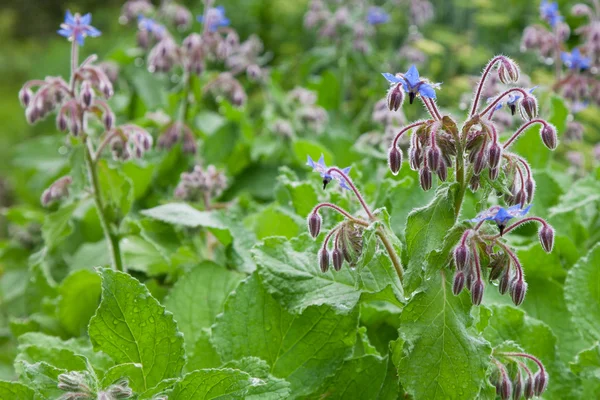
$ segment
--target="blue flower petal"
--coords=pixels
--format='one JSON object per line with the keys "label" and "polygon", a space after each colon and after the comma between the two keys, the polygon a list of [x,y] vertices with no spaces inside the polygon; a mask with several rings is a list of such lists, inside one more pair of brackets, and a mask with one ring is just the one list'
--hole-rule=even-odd
{"label": "blue flower petal", "polygon": [[308,154],[307,159],[307,165],[313,168],[314,168],[315,164],[311,157]]}
{"label": "blue flower petal", "polygon": [[401,78],[394,75],[390,73],[382,73],[383,76],[391,83],[404,83],[404,80]]}
{"label": "blue flower petal", "polygon": [[419,73],[415,65],[412,65],[404,76],[408,84],[413,87],[417,85],[420,81],[420,78]]}
{"label": "blue flower petal", "polygon": [[91,13],[88,13],[84,15],[80,18],[80,24],[83,25],[89,25],[91,22]]}
{"label": "blue flower petal", "polygon": [[58,34],[64,37],[70,37],[72,33],[72,30],[63,28],[62,28],[57,31]]}
{"label": "blue flower petal", "polygon": [[422,83],[419,87],[419,92],[423,98],[424,97],[434,99],[436,99],[436,94],[434,89],[431,85],[424,83]]}
{"label": "blue flower petal", "polygon": [[97,37],[101,35],[101,31],[91,26],[88,26],[85,30],[87,36],[93,37]]}
{"label": "blue flower petal", "polygon": [[65,14],[65,23],[70,24],[74,24],[75,22],[74,18],[70,10],[67,10]]}

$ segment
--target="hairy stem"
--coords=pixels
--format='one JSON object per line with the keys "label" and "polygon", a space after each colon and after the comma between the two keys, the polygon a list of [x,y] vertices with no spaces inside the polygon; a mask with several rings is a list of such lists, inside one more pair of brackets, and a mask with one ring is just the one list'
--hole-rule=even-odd
{"label": "hairy stem", "polygon": [[378,236],[384,245],[392,263],[395,269],[401,283],[403,282],[404,271],[400,260],[391,242],[385,233],[381,226],[376,232]]}
{"label": "hairy stem", "polygon": [[355,194],[369,218],[372,221],[376,219],[360,193],[352,181],[343,171],[336,167],[332,167],[327,170],[326,174],[331,174],[331,172],[335,172],[342,176],[343,178],[350,187]]}
{"label": "hairy stem", "polygon": [[482,91],[489,73],[497,62],[503,58],[503,56],[497,56],[489,62],[478,84],[477,90],[474,98],[471,110],[469,117],[473,117],[477,110],[479,103]]}
{"label": "hairy stem", "polygon": [[532,125],[536,123],[539,123],[545,126],[547,125],[547,121],[540,119],[534,119],[527,122],[520,127],[503,145],[504,149],[508,148],[518,137],[519,135],[523,133],[525,129]]}
{"label": "hairy stem", "polygon": [[324,207],[333,209],[345,217],[354,222],[358,224],[366,227],[369,226],[369,223],[359,218],[357,218],[353,216],[348,212],[342,208],[334,204],[330,203],[320,203],[312,210],[311,214],[313,214],[317,213],[319,209]]}

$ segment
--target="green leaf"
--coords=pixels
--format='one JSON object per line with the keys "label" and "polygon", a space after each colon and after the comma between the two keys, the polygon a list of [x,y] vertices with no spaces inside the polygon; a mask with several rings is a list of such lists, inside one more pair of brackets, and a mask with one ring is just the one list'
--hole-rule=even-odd
{"label": "green leaf", "polygon": [[384,206],[389,210],[391,217],[393,230],[398,234],[403,234],[407,221],[407,217],[412,210],[429,202],[434,196],[433,191],[423,191],[420,186],[418,173],[410,169],[406,161],[402,167],[398,176],[394,180],[390,179],[386,179],[382,184],[386,189]]}
{"label": "green leaf", "polygon": [[42,227],[42,235],[46,245],[49,250],[53,249],[72,233],[73,230],[71,222],[71,218],[78,204],[76,203],[72,203],[61,208],[55,212],[47,216]]}
{"label": "green leaf", "polygon": [[551,112],[548,121],[553,124],[556,128],[559,134],[563,134],[566,130],[567,118],[570,113],[569,107],[565,104],[565,100],[560,96],[556,95],[552,95],[550,102],[551,102],[550,107]]}
{"label": "green leaf", "polygon": [[451,285],[447,280],[445,271],[441,271],[429,278],[425,291],[416,294],[402,312],[399,332],[400,338],[395,347],[395,361],[403,388],[416,399],[465,399],[476,398],[484,381],[491,351],[489,344],[481,338],[472,334],[468,328],[473,322],[470,315],[471,303],[469,296],[465,293],[459,296],[453,296]]}
{"label": "green leaf", "polygon": [[64,392],[57,387],[58,383],[58,376],[63,373],[67,373],[68,371],[64,369],[57,368],[45,362],[38,362],[31,364],[23,361],[22,366],[22,370],[19,379],[29,387],[41,394],[43,399],[58,399]]}
{"label": "green leaf", "polygon": [[191,347],[200,337],[204,328],[208,328],[213,324],[217,315],[223,311],[223,306],[228,295],[244,277],[240,274],[226,269],[210,261],[205,261],[192,269],[182,276],[173,287],[165,302],[166,309],[172,312],[180,330],[184,335],[186,343]]}
{"label": "green leaf", "polygon": [[272,236],[282,236],[290,239],[298,235],[302,226],[304,228],[304,220],[299,218],[295,215],[290,215],[289,211],[286,211],[274,204],[272,204],[250,218],[255,233],[258,240]]}
{"label": "green leaf", "polygon": [[210,331],[204,329],[195,335],[199,337],[194,344],[187,344],[190,342],[186,340],[187,356],[187,362],[185,366],[186,371],[192,371],[201,369],[214,368],[220,367],[223,364],[219,355],[210,340],[211,336]]}
{"label": "green leaf", "polygon": [[34,390],[18,382],[14,382],[0,381],[0,398],[5,399],[34,400],[35,396]]}
{"label": "green leaf", "polygon": [[572,314],[572,319],[576,328],[590,341],[600,341],[600,244],[596,244],[585,257],[581,258],[569,272],[565,284],[565,296],[568,308]]}
{"label": "green leaf", "polygon": [[101,269],[102,285],[102,301],[96,313],[91,319],[89,327],[89,335],[95,350],[101,350],[110,356],[118,363],[139,363],[143,367],[144,389],[150,388],[167,378],[178,377],[185,361],[184,354],[183,337],[179,331],[171,313],[165,311],[158,301],[151,296],[146,287],[127,274],[107,269]]}
{"label": "green leaf", "polygon": [[134,199],[134,195],[133,182],[122,172],[116,168],[111,168],[105,160],[101,160],[97,166],[98,170],[99,182],[105,202],[104,207],[106,212],[110,214],[111,220],[119,220],[129,213]]}
{"label": "green leaf", "polygon": [[586,205],[600,201],[600,181],[595,180],[591,175],[575,182],[564,195],[561,196],[558,205],[550,209],[551,215],[560,214],[584,208]]}
{"label": "green leaf", "polygon": [[254,248],[252,254],[257,264],[266,289],[289,310],[296,313],[301,312],[310,306],[326,304],[334,308],[339,313],[351,313],[363,293],[376,293],[380,292],[390,285],[400,288],[398,278],[386,256],[378,257],[363,267],[359,267],[354,271],[346,267],[337,272],[332,269],[325,273],[321,272],[317,255],[319,247],[306,233],[290,241],[280,237],[268,238]]}
{"label": "green leaf", "polygon": [[32,364],[43,361],[54,367],[70,371],[83,371],[87,369],[86,357],[78,355],[73,351],[65,348],[46,347],[35,345],[19,345],[19,353],[15,359],[15,364],[17,372],[22,372],[22,365],[27,364]]}
{"label": "green leaf", "polygon": [[233,369],[206,369],[193,372],[187,375],[175,385],[173,391],[169,396],[169,400],[196,400],[222,398],[233,399],[284,399],[289,397],[290,393],[289,383],[284,380],[271,378],[265,379],[256,378],[244,372]]}
{"label": "green leaf", "polygon": [[308,307],[300,316],[287,312],[264,288],[255,272],[251,277],[240,284],[234,293],[227,300],[224,313],[218,317],[213,329],[213,342],[224,362],[247,357],[257,357],[266,361],[271,367],[270,374],[290,381],[293,395],[308,395],[318,388],[324,376],[332,374],[350,354],[356,338],[357,320],[358,312],[354,311],[346,315],[337,315],[332,308],[326,306]]}
{"label": "green leaf", "polygon": [[165,274],[172,270],[170,261],[159,249],[157,245],[137,235],[131,235],[124,238],[121,242],[121,247],[125,264],[129,270],[133,270],[143,272],[150,276]]}
{"label": "green leaf", "polygon": [[145,391],[145,380],[143,366],[138,363],[127,363],[114,366],[106,371],[102,379],[101,385],[104,389],[122,378],[127,378],[129,385],[133,391],[138,393]]}
{"label": "green leaf", "polygon": [[314,141],[303,139],[296,139],[293,143],[293,147],[294,153],[296,157],[300,162],[305,163],[307,159],[307,156],[311,156],[315,160],[319,158],[322,153],[325,159],[328,166],[333,158],[332,153],[319,143]]}
{"label": "green leaf", "polygon": [[581,398],[594,398],[600,391],[600,344],[596,344],[591,348],[585,350],[579,353],[575,359],[570,365],[571,371],[577,375],[581,380],[582,394]]}
{"label": "green leaf", "polygon": [[290,204],[298,215],[306,217],[318,202],[318,197],[313,185],[308,182],[298,182],[296,177],[290,170],[285,167],[283,167],[279,170],[287,174],[278,176],[278,181],[277,198],[279,203],[283,205]]}
{"label": "green leaf", "polygon": [[58,315],[61,323],[68,333],[74,336],[84,335],[86,333],[88,324],[98,305],[101,293],[101,281],[98,275],[87,270],[80,270],[68,275],[61,284],[59,291],[61,295],[58,306]]}

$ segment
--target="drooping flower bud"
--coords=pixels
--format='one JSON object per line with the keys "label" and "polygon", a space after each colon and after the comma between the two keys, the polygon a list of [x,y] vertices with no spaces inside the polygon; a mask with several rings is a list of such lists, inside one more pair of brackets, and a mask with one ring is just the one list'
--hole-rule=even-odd
{"label": "drooping flower bud", "polygon": [[534,392],[536,396],[540,396],[545,390],[547,386],[548,382],[548,376],[545,371],[546,370],[540,370],[535,374],[534,379]]}
{"label": "drooping flower bud", "polygon": [[498,68],[498,74],[500,81],[504,84],[516,83],[519,79],[519,74],[520,76],[518,65],[511,59],[507,57],[503,57],[500,65]]}
{"label": "drooping flower bud", "polygon": [[111,111],[110,113],[108,110],[103,116],[103,123],[106,130],[110,130],[113,126],[114,122],[114,116]]}
{"label": "drooping flower bud", "polygon": [[22,88],[19,92],[19,99],[21,103],[24,107],[28,106],[33,96],[33,94],[31,90],[27,88]]}
{"label": "drooping flower bud", "polygon": [[535,191],[535,183],[531,177],[528,177],[528,178],[525,183],[525,189],[527,196],[527,203],[531,203],[532,202]]}
{"label": "drooping flower bud", "polygon": [[488,161],[490,168],[498,168],[501,159],[502,153],[502,149],[497,142],[493,142],[495,143],[492,143],[489,149],[488,156]]}
{"label": "drooping flower bud", "polygon": [[487,159],[486,157],[486,153],[483,149],[476,153],[476,155],[473,164],[473,171],[475,175],[479,175],[484,168],[485,168]]}
{"label": "drooping flower bud", "polygon": [[498,178],[499,174],[499,168],[490,168],[488,171],[488,173],[490,180],[495,180]]}
{"label": "drooping flower bud", "polygon": [[527,196],[527,195],[523,189],[522,189],[516,194],[515,199],[515,204],[520,204],[522,208],[526,202]]}
{"label": "drooping flower bud", "polygon": [[393,175],[397,175],[401,167],[402,163],[402,152],[395,146],[394,146],[390,148],[388,155],[388,163],[391,171]]}
{"label": "drooping flower bud", "polygon": [[557,146],[557,142],[558,142],[556,129],[553,125],[545,124],[540,132],[543,143],[551,150],[554,150]]}
{"label": "drooping flower bud", "polygon": [[91,85],[88,81],[84,81],[81,86],[81,95],[80,93],[82,103],[86,108],[91,106],[94,95]]}
{"label": "drooping flower bud", "polygon": [[421,152],[417,147],[413,146],[411,146],[409,150],[409,162],[410,168],[414,171],[415,171],[419,170],[421,163]]}
{"label": "drooping flower bud", "polygon": [[441,153],[438,147],[430,147],[427,151],[427,156],[428,164],[429,168],[433,171],[437,170],[439,166],[441,157]]}
{"label": "drooping flower bud", "polygon": [[469,188],[474,192],[478,190],[480,186],[480,179],[479,175],[473,174],[469,182]]}
{"label": "drooping flower bud", "polygon": [[332,254],[333,266],[336,272],[341,270],[344,259],[343,255],[340,249],[339,248],[335,248]]}
{"label": "drooping flower bud", "polygon": [[329,268],[329,262],[330,264],[329,255],[329,251],[325,248],[321,248],[319,251],[318,255],[320,268],[323,273],[327,272]]}
{"label": "drooping flower bud", "polygon": [[518,306],[523,302],[527,289],[527,283],[522,279],[515,279],[510,286],[510,293],[514,304]]}
{"label": "drooping flower bud", "polygon": [[552,251],[554,240],[554,232],[553,228],[549,225],[543,225],[539,232],[539,238],[543,249],[548,253]]}
{"label": "drooping flower bud", "polygon": [[499,393],[500,397],[502,400],[506,400],[510,399],[512,392],[512,384],[510,380],[509,380],[507,376],[503,375],[499,388]]}
{"label": "drooping flower bud", "polygon": [[534,397],[534,387],[532,379],[530,373],[525,380],[523,394],[526,399],[530,399]]}
{"label": "drooping flower bud", "polygon": [[531,120],[537,117],[538,113],[538,107],[536,97],[529,95],[524,97],[520,104],[520,108],[521,116],[526,120]]}
{"label": "drooping flower bud", "polygon": [[420,184],[423,190],[427,191],[427,190],[431,189],[432,185],[432,177],[431,170],[427,167],[425,167],[420,170]]}
{"label": "drooping flower bud", "polygon": [[446,181],[448,173],[446,163],[442,161],[439,165],[437,171],[438,176],[439,178],[442,182]]}
{"label": "drooping flower bud", "polygon": [[508,268],[503,275],[501,277],[499,281],[498,289],[500,294],[504,295],[508,291],[510,284],[510,276]]}
{"label": "drooping flower bud", "polygon": [[514,380],[512,384],[513,388],[513,391],[512,396],[513,400],[520,400],[523,395],[523,383],[522,378],[521,371],[517,369],[516,375]]}
{"label": "drooping flower bud", "polygon": [[41,197],[41,202],[42,206],[46,207],[52,203],[59,201],[69,196],[69,188],[72,183],[72,176],[65,176],[58,179],[49,186],[43,193]]}
{"label": "drooping flower bud", "polygon": [[390,111],[397,111],[401,107],[404,100],[404,93],[400,84],[393,86],[388,90],[387,97],[387,104]]}
{"label": "drooping flower bud", "polygon": [[456,272],[456,273],[453,280],[453,294],[455,295],[459,295],[462,290],[464,289],[465,285],[465,280],[466,280],[464,272],[460,270]]}
{"label": "drooping flower bud", "polygon": [[311,212],[309,216],[307,221],[310,233],[313,238],[317,237],[320,231],[322,219],[318,212]]}
{"label": "drooping flower bud", "polygon": [[56,123],[59,130],[64,132],[65,131],[67,130],[68,126],[67,118],[63,112],[59,112],[57,115]]}
{"label": "drooping flower bud", "polygon": [[471,299],[473,304],[476,305],[481,305],[484,289],[484,285],[482,281],[478,279],[473,281],[471,287],[470,286],[471,294]]}
{"label": "drooping flower bud", "polygon": [[465,270],[465,266],[466,267],[470,257],[470,253],[469,250],[466,245],[462,244],[460,244],[455,248],[454,253],[454,258],[457,269],[458,270]]}

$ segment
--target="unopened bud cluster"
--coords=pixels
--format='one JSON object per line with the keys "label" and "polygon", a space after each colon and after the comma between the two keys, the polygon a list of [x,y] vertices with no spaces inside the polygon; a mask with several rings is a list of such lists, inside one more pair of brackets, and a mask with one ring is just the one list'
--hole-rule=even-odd
{"label": "unopened bud cluster", "polygon": [[317,93],[302,87],[297,87],[286,94],[283,100],[282,105],[279,109],[280,112],[278,116],[270,125],[271,131],[285,138],[291,138],[300,133],[320,134],[324,131],[328,120],[328,115],[325,109],[317,105]]}
{"label": "unopened bud cluster", "polygon": [[193,154],[197,153],[197,147],[196,140],[192,131],[185,123],[177,121],[171,123],[170,122],[159,137],[157,142],[157,146],[162,149],[170,149],[178,143],[182,143],[182,149],[184,153]]}
{"label": "unopened bud cluster", "polygon": [[[327,236],[327,237],[318,253],[318,259],[320,268],[322,272],[327,272],[332,264],[334,271],[340,271],[345,260],[351,268],[353,267],[358,259],[362,252],[363,242],[362,238],[363,234],[363,228],[355,224],[351,221],[346,220],[335,227]],[[318,213],[311,214],[308,219],[309,232],[314,238],[318,235],[320,228],[321,218]],[[333,242],[333,249],[329,250],[328,246],[329,241]],[[336,237],[332,240],[329,239],[334,235]]]}
{"label": "unopened bud cluster", "polygon": [[196,165],[190,173],[181,173],[181,179],[175,190],[175,197],[188,201],[208,200],[219,197],[227,186],[227,180],[224,174],[213,165],[209,165],[205,170],[200,165]]}
{"label": "unopened bud cluster", "polygon": [[[548,385],[549,378],[545,368],[541,361],[536,357],[526,353],[515,352],[513,353],[497,353],[493,360],[496,366],[496,370],[490,378],[491,383],[496,387],[496,394],[503,400],[507,400],[511,399],[518,400],[523,398],[528,399],[543,395]],[[536,372],[533,372],[527,364],[527,362],[535,365]],[[500,357],[505,360],[504,364],[495,357]]]}
{"label": "unopened bud cluster", "polygon": [[41,203],[45,208],[53,203],[64,199],[69,196],[69,187],[72,182],[72,176],[65,176],[60,178],[51,184],[43,193],[41,197]]}
{"label": "unopened bud cluster", "polygon": [[145,130],[136,125],[130,124],[123,124],[108,132],[109,145],[113,158],[118,161],[126,161],[132,158],[142,158],[145,152],[151,149],[153,141],[152,136]]}

